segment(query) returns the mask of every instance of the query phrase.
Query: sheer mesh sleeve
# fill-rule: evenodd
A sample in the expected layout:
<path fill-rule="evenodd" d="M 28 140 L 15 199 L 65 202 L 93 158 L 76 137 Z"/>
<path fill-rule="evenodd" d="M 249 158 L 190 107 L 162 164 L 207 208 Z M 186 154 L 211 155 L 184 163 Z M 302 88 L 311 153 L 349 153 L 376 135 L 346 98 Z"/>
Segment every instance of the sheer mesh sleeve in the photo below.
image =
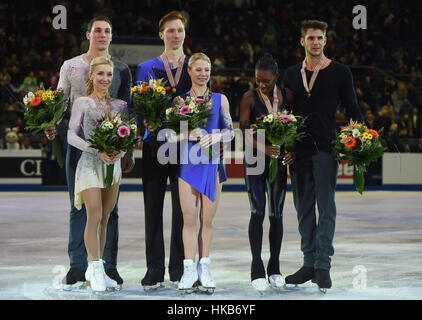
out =
<path fill-rule="evenodd" d="M 69 70 L 69 65 L 68 63 L 64 63 L 61 68 L 60 70 L 59 81 L 57 87 L 57 88 L 62 90 L 64 94 L 64 98 L 67 99 L 69 98 L 71 89 L 71 85 L 69 79 L 68 80 Z"/>
<path fill-rule="evenodd" d="M 229 109 L 229 107 L 227 99 L 225 96 L 222 96 L 221 106 L 220 111 L 220 115 L 221 137 L 221 141 L 226 142 L 227 142 L 231 141 L 234 137 L 233 125 Z"/>
<path fill-rule="evenodd" d="M 87 114 L 87 110 L 89 107 L 89 103 L 87 98 L 77 98 L 72 108 L 71 117 L 69 122 L 68 133 L 68 143 L 73 146 L 81 150 L 94 154 L 98 154 L 97 150 L 90 147 L 90 143 L 82 138 L 86 135 L 87 131 L 93 131 L 93 128 L 87 128 L 83 128 L 84 124 L 84 119 Z M 95 121 L 92 121 L 92 127 L 95 125 Z M 87 121 L 87 123 L 91 122 L 91 121 Z"/>

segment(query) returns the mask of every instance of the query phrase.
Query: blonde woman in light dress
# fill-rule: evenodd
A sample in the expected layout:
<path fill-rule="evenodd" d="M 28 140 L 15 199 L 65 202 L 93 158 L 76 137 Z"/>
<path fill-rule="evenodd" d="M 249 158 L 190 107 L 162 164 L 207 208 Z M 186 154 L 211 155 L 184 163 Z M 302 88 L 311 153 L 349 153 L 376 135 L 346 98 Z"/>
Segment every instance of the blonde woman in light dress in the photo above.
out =
<path fill-rule="evenodd" d="M 84 240 L 88 255 L 88 267 L 85 276 L 93 291 L 105 291 L 107 287 L 114 286 L 115 282 L 106 275 L 104 269 L 104 262 L 102 258 L 105 246 L 108 219 L 116 203 L 121 177 L 121 169 L 120 160 L 123 154 L 122 152 L 113 154 L 101 153 L 90 147 L 88 140 L 93 133 L 95 126 L 95 120 L 109 112 L 113 114 L 123 114 L 128 115 L 127 103 L 122 100 L 110 98 L 108 93 L 113 77 L 113 63 L 108 57 L 98 56 L 91 61 L 87 82 L 86 95 L 75 100 L 72 111 L 68 132 L 68 143 L 83 151 L 77 166 L 75 177 L 75 188 L 74 203 L 76 208 L 80 210 L 84 202 L 87 213 L 87 220 L 84 235 Z M 105 166 L 114 163 L 113 183 L 110 189 L 105 189 Z"/>

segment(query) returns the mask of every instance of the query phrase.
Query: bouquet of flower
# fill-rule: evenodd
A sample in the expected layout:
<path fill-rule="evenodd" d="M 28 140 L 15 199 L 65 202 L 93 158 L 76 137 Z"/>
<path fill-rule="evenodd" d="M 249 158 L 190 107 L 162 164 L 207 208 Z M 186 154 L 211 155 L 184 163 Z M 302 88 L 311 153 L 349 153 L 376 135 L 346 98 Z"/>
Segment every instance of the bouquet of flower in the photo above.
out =
<path fill-rule="evenodd" d="M 287 149 L 293 147 L 295 141 L 299 141 L 304 137 L 305 133 L 299 129 L 304 128 L 304 118 L 294 115 L 284 110 L 275 114 L 272 113 L 258 117 L 255 125 L 252 125 L 253 129 L 265 129 L 265 136 L 274 146 L 280 146 L 285 145 Z M 270 160 L 269 183 L 273 182 L 277 174 L 278 168 L 278 159 L 275 158 Z"/>
<path fill-rule="evenodd" d="M 139 139 L 136 135 L 137 127 L 134 117 L 128 121 L 125 121 L 119 113 L 115 115 L 108 113 L 104 116 L 97 119 L 93 134 L 87 141 L 91 143 L 91 147 L 101 152 L 110 153 L 125 151 L 123 152 L 131 152 L 136 148 Z M 113 179 L 114 163 L 106 166 L 106 181 L 105 179 L 106 188 L 110 188 L 112 184 Z"/>
<path fill-rule="evenodd" d="M 131 88 L 130 93 L 137 115 L 145 119 L 154 130 L 151 134 L 151 143 L 155 146 L 157 146 L 157 134 L 156 129 L 162 126 L 162 122 L 166 108 L 167 108 L 172 97 L 169 85 L 165 86 L 166 82 L 160 79 L 156 80 L 149 75 L 149 81 L 147 82 L 141 81 L 135 86 Z"/>
<path fill-rule="evenodd" d="M 173 129 L 176 133 L 180 134 L 181 130 L 181 122 L 186 121 L 188 126 L 188 130 L 192 130 L 200 127 L 201 123 L 203 128 L 206 128 L 208 119 L 211 115 L 211 101 L 209 97 L 201 98 L 194 98 L 190 96 L 187 96 L 186 99 L 179 97 L 177 98 L 174 106 L 166 109 L 166 119 L 164 123 L 168 128 Z M 208 149 L 209 158 L 212 159 L 212 149 L 210 146 Z"/>
<path fill-rule="evenodd" d="M 176 101 L 174 106 L 166 109 L 166 119 L 164 123 L 168 128 L 172 129 L 179 134 L 181 130 L 180 121 L 186 121 L 188 125 L 188 130 L 192 130 L 198 128 L 201 124 L 205 128 L 207 124 L 208 119 L 211 115 L 211 100 L 207 97 L 203 99 L 201 98 L 192 98 L 191 96 L 187 96 L 185 100 L 179 97 Z"/>
<path fill-rule="evenodd" d="M 354 182 L 356 190 L 361 194 L 362 194 L 364 187 L 364 174 L 368 165 L 377 158 L 381 157 L 387 148 L 382 146 L 379 133 L 375 130 L 369 129 L 363 124 L 351 121 L 348 126 L 341 129 L 341 131 L 334 142 L 334 148 L 339 154 L 338 160 L 349 160 L 348 165 L 354 167 Z"/>
<path fill-rule="evenodd" d="M 54 91 L 50 89 L 46 90 L 42 87 L 34 92 L 28 92 L 23 99 L 25 107 L 24 118 L 26 122 L 26 129 L 35 133 L 36 133 L 47 128 L 56 126 L 63 117 L 67 111 L 67 109 L 64 105 L 64 93 L 58 90 Z M 53 152 L 60 167 L 63 167 L 64 161 L 62 146 L 62 144 L 58 135 L 56 137 L 52 142 Z"/>

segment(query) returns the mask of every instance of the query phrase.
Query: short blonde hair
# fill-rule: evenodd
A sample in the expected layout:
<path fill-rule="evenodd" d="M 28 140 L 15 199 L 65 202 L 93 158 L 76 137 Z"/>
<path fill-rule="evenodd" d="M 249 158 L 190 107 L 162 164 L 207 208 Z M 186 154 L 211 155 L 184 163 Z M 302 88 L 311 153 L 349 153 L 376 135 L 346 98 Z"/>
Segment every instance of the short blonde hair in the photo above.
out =
<path fill-rule="evenodd" d="M 113 71 L 114 65 L 111 59 L 111 58 L 104 56 L 98 56 L 91 60 L 89 71 L 89 74 L 93 74 L 95 67 L 99 65 L 106 64 L 110 65 Z M 89 79 L 89 76 L 86 81 L 86 94 L 87 96 L 91 95 L 94 90 L 93 85 L 93 81 Z"/>
<path fill-rule="evenodd" d="M 188 62 L 188 68 L 191 69 L 193 64 L 198 60 L 203 60 L 209 63 L 209 64 L 211 68 L 211 61 L 209 57 L 203 53 L 199 52 L 200 53 L 196 53 L 191 56 Z"/>

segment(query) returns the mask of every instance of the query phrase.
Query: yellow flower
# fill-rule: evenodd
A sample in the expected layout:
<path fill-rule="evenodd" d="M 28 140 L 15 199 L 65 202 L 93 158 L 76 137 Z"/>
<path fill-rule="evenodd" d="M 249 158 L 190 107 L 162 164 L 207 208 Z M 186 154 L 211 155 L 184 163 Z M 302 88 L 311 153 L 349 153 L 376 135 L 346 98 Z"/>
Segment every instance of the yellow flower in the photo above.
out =
<path fill-rule="evenodd" d="M 372 143 L 371 140 L 366 140 L 366 144 L 371 144 Z"/>
<path fill-rule="evenodd" d="M 160 86 L 159 86 L 155 89 L 157 93 L 163 95 L 163 97 L 166 93 L 166 91 L 164 87 Z"/>
<path fill-rule="evenodd" d="M 172 88 L 172 92 L 175 93 L 176 93 L 176 88 Z"/>

